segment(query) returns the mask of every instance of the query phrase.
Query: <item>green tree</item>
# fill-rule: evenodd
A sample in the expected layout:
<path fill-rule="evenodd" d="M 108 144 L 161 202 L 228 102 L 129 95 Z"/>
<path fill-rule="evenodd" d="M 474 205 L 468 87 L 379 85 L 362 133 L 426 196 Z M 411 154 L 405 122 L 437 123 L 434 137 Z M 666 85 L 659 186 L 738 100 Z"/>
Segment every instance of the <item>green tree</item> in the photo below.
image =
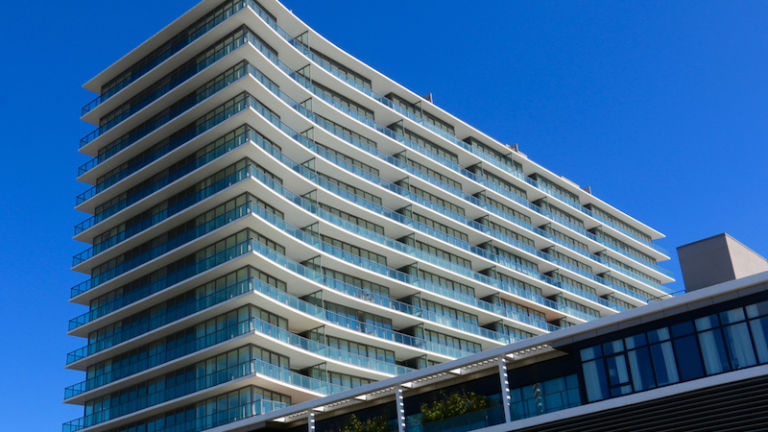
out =
<path fill-rule="evenodd" d="M 441 398 L 430 403 L 425 403 L 421 405 L 420 410 L 423 415 L 423 423 L 441 420 L 458 416 L 471 412 L 487 408 L 489 403 L 486 398 L 473 392 L 468 392 L 461 390 L 452 393 L 448 395 L 441 393 Z"/>
<path fill-rule="evenodd" d="M 383 417 L 375 417 L 368 419 L 364 422 L 359 420 L 355 414 L 352 414 L 347 420 L 343 427 L 338 432 L 387 432 L 387 420 Z"/>

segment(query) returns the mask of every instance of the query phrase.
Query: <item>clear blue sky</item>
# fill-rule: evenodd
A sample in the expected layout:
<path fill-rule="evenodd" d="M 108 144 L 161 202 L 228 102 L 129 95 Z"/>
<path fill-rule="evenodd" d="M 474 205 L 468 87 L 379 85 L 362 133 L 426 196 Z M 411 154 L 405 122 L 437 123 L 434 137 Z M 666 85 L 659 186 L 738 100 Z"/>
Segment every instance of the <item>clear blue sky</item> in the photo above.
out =
<path fill-rule="evenodd" d="M 294 13 L 340 47 L 419 94 L 433 93 L 436 104 L 503 142 L 517 143 L 532 159 L 582 185 L 590 185 L 596 195 L 668 235 L 659 243 L 669 249 L 725 230 L 763 254 L 768 254 L 767 190 L 768 140 L 768 31 L 768 2 L 689 0 L 629 2 L 603 1 L 341 1 L 285 0 Z M 85 309 L 67 303 L 69 287 L 86 278 L 68 270 L 72 255 L 86 246 L 70 240 L 73 225 L 86 217 L 73 210 L 74 196 L 87 187 L 74 181 L 76 167 L 87 158 L 76 153 L 78 139 L 92 128 L 78 120 L 80 106 L 94 97 L 80 85 L 195 4 L 196 0 L 59 1 L 9 1 L 3 8 L 0 111 L 3 127 L 2 187 L 0 272 L 2 332 L 0 429 L 19 431 L 59 430 L 61 422 L 82 415 L 81 408 L 61 405 L 64 387 L 83 379 L 83 374 L 64 370 L 65 353 L 82 345 L 84 340 L 65 336 L 67 320 Z M 664 264 L 680 275 L 676 260 Z"/>

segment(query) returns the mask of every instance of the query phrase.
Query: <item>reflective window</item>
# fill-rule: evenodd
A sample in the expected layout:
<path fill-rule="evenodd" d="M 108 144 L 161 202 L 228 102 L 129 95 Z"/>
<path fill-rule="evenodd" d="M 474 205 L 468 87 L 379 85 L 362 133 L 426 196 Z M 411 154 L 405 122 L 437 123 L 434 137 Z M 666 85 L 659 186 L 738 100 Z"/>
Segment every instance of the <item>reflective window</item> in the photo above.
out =
<path fill-rule="evenodd" d="M 726 343 L 733 368 L 737 369 L 755 365 L 757 362 L 751 339 L 749 330 L 746 322 L 740 323 L 723 327 Z"/>
<path fill-rule="evenodd" d="M 651 365 L 650 353 L 647 347 L 643 347 L 627 352 L 627 359 L 629 363 L 631 374 L 631 379 L 634 391 L 638 391 L 650 389 L 656 387 L 653 369 L 648 366 Z"/>
<path fill-rule="evenodd" d="M 625 355 L 616 355 L 618 356 L 607 357 L 606 362 L 608 373 L 611 396 L 617 396 L 629 393 L 632 391 L 629 377 L 629 371 L 627 365 Z"/>
<path fill-rule="evenodd" d="M 586 394 L 590 402 L 681 382 L 768 362 L 768 315 L 768 300 L 743 307 L 739 307 L 693 319 L 683 320 L 674 324 L 584 348 L 579 350 Z"/>
<path fill-rule="evenodd" d="M 764 363 L 768 362 L 768 317 L 762 318 L 750 321 L 750 326 L 755 346 L 760 363 Z"/>
<path fill-rule="evenodd" d="M 674 340 L 675 354 L 677 358 L 678 366 L 680 377 L 683 381 L 699 378 L 704 376 L 704 372 L 698 343 L 695 335 L 688 335 Z"/>
<path fill-rule="evenodd" d="M 582 364 L 587 396 L 590 401 L 595 401 L 607 398 L 609 396 L 607 379 L 606 378 L 605 367 L 601 359 L 587 362 Z"/>
<path fill-rule="evenodd" d="M 510 410 L 512 419 L 522 419 L 581 405 L 581 397 L 579 393 L 578 377 L 575 373 L 564 377 L 549 380 L 522 387 L 511 389 L 510 394 Z"/>
<path fill-rule="evenodd" d="M 719 329 L 712 330 L 701 332 L 698 336 L 705 368 L 708 375 L 725 372 L 731 370 L 722 335 Z"/>

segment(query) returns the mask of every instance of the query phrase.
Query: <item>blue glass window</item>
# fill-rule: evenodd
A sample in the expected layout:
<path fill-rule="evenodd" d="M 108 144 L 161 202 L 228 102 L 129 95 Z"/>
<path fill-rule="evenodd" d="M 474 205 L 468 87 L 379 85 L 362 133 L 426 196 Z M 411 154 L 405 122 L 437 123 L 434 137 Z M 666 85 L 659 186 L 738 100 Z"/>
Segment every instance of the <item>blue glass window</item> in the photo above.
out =
<path fill-rule="evenodd" d="M 593 361 L 586 362 L 582 365 L 587 396 L 590 402 L 601 400 L 609 397 L 608 386 L 605 367 L 601 358 Z"/>
<path fill-rule="evenodd" d="M 648 336 L 649 342 L 654 343 L 669 340 L 670 336 L 668 327 L 664 327 L 648 332 Z"/>
<path fill-rule="evenodd" d="M 643 347 L 636 350 L 629 351 L 627 354 L 629 364 L 632 378 L 632 383 L 635 391 L 647 390 L 656 387 L 651 360 L 648 348 Z"/>
<path fill-rule="evenodd" d="M 658 328 L 648 331 L 637 330 L 637 334 L 580 348 L 584 386 L 588 401 L 592 402 L 658 387 L 696 379 L 768 362 L 768 301 L 762 301 L 743 307 L 738 307 L 704 316 L 698 315 L 693 319 L 681 317 L 667 327 Z"/>
<path fill-rule="evenodd" d="M 656 344 L 651 346 L 651 353 L 655 374 L 659 385 L 665 385 L 675 383 L 679 381 L 673 348 L 671 342 L 662 342 L 664 343 Z"/>
<path fill-rule="evenodd" d="M 678 337 L 688 335 L 694 332 L 694 327 L 692 321 L 683 321 L 685 322 L 678 323 L 670 327 L 671 331 L 673 337 Z"/>
<path fill-rule="evenodd" d="M 763 317 L 765 318 L 755 319 L 750 321 L 750 326 L 755 347 L 760 363 L 764 363 L 768 362 L 768 317 Z"/>
<path fill-rule="evenodd" d="M 736 308 L 720 313 L 720 317 L 723 324 L 728 324 L 737 322 L 745 320 L 745 316 L 743 308 Z"/>
<path fill-rule="evenodd" d="M 647 341 L 645 333 L 640 333 L 642 334 L 632 336 L 625 338 L 625 344 L 627 349 L 634 349 L 646 345 Z"/>
<path fill-rule="evenodd" d="M 581 361 L 586 361 L 594 359 L 602 356 L 602 351 L 599 345 L 587 348 L 580 350 Z"/>
<path fill-rule="evenodd" d="M 747 314 L 749 318 L 753 318 L 765 315 L 768 315 L 768 300 L 763 302 L 757 303 L 750 305 L 746 307 Z"/>
<path fill-rule="evenodd" d="M 757 362 L 750 335 L 746 322 L 736 324 L 723 327 L 726 343 L 733 368 L 737 369 L 755 365 Z"/>
<path fill-rule="evenodd" d="M 699 378 L 705 375 L 697 339 L 695 335 L 686 336 L 674 339 L 675 354 L 677 359 L 680 378 L 684 381 Z M 691 332 L 693 328 L 692 323 L 689 322 Z M 689 328 L 686 325 L 686 330 Z"/>
<path fill-rule="evenodd" d="M 611 395 L 613 397 L 629 393 L 632 391 L 632 387 L 630 383 L 630 376 L 626 361 L 624 354 L 605 358 L 608 372 Z"/>
<path fill-rule="evenodd" d="M 578 385 L 578 377 L 576 373 L 566 376 L 510 390 L 510 407 L 512 419 L 526 418 L 542 414 L 561 410 L 581 405 L 581 398 Z"/>
<path fill-rule="evenodd" d="M 710 330 L 699 333 L 698 336 L 705 368 L 707 375 L 717 374 L 730 370 L 730 366 L 725 346 L 721 332 L 719 328 L 715 328 L 714 330 Z"/>
<path fill-rule="evenodd" d="M 606 355 L 612 354 L 624 351 L 624 343 L 622 339 L 620 339 L 607 343 L 603 344 L 603 350 Z"/>

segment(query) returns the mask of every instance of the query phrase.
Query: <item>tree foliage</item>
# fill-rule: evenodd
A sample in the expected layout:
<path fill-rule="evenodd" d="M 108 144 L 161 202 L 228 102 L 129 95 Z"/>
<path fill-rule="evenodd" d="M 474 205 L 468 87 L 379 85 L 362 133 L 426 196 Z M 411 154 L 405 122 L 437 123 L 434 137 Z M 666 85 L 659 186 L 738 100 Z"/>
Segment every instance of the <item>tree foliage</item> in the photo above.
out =
<path fill-rule="evenodd" d="M 487 408 L 489 403 L 484 396 L 471 392 L 460 390 L 447 395 L 441 393 L 441 398 L 432 402 L 422 404 L 420 408 L 423 418 L 424 423 L 441 420 L 458 416 L 471 412 Z"/>
<path fill-rule="evenodd" d="M 352 414 L 344 425 L 338 432 L 387 432 L 387 420 L 383 417 L 374 417 L 361 422 L 354 413 Z"/>

